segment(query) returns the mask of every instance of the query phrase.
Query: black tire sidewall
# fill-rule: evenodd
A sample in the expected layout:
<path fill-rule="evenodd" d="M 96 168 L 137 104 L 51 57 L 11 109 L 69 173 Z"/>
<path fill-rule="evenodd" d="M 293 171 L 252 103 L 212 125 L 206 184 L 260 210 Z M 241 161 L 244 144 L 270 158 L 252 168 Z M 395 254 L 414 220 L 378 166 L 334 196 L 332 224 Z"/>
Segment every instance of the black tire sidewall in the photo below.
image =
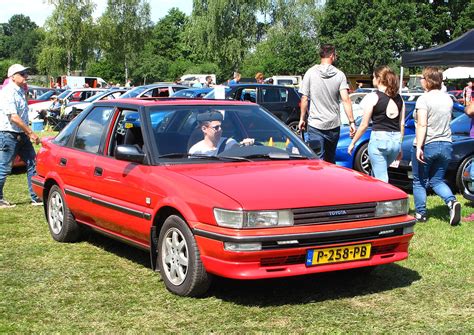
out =
<path fill-rule="evenodd" d="M 79 237 L 79 228 L 72 215 L 70 212 L 63 193 L 59 186 L 53 185 L 50 190 L 48 196 L 48 201 L 46 205 L 46 214 L 48 223 L 48 227 L 50 232 L 53 239 L 59 242 L 72 242 L 76 241 Z M 63 206 L 64 217 L 63 218 L 63 224 L 61 230 L 58 234 L 54 233 L 51 227 L 49 213 L 49 206 L 51 199 L 54 194 L 59 194 L 62 200 Z"/>
<path fill-rule="evenodd" d="M 470 155 L 464 159 L 457 170 L 456 174 L 455 185 L 458 191 L 459 191 L 462 195 L 465 189 L 464 186 L 462 182 L 463 172 L 465 168 L 470 160 L 473 160 L 472 164 L 474 164 L 474 155 Z"/>
<path fill-rule="evenodd" d="M 157 248 L 157 264 L 166 287 L 169 291 L 181 296 L 196 296 L 202 294 L 201 289 L 197 294 L 195 293 L 196 279 L 199 271 L 198 266 L 200 254 L 194 237 L 191 231 L 183 219 L 176 215 L 170 215 L 165 221 L 160 231 Z M 183 236 L 186 242 L 188 250 L 188 267 L 185 280 L 179 285 L 174 284 L 168 279 L 164 270 L 164 266 L 161 253 L 163 241 L 170 228 L 174 228 L 179 230 Z"/>
<path fill-rule="evenodd" d="M 353 165 L 355 170 L 359 171 L 360 172 L 368 174 L 364 171 L 362 165 L 362 159 L 364 152 L 366 152 L 368 157 L 368 143 L 364 143 L 364 144 L 360 146 L 359 151 L 358 149 L 354 157 L 354 163 Z M 369 176 L 370 174 L 370 169 L 368 172 Z"/>

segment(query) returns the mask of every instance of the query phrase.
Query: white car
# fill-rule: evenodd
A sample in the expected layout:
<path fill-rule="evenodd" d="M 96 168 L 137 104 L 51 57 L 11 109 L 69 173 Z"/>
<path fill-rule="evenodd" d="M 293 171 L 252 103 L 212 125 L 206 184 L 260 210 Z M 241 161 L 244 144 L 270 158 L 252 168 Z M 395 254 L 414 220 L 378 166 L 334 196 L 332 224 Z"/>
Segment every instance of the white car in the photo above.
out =
<path fill-rule="evenodd" d="M 355 92 L 357 93 L 353 93 L 349 94 L 352 104 L 353 117 L 355 119 L 359 116 L 363 115 L 363 110 L 361 106 L 360 107 L 360 103 L 364 97 L 369 93 L 365 92 Z M 340 104 L 340 110 L 341 124 L 344 125 L 349 125 L 349 121 L 345 112 L 344 109 L 342 102 Z"/>
<path fill-rule="evenodd" d="M 98 93 L 88 98 L 81 102 L 71 102 L 67 104 L 64 111 L 64 115 L 69 115 L 74 109 L 76 114 L 82 111 L 95 101 L 116 99 L 129 90 L 127 89 L 117 88 L 113 88 L 107 91 Z"/>
<path fill-rule="evenodd" d="M 82 101 L 100 92 L 106 91 L 105 89 L 91 88 L 85 88 L 81 89 L 70 89 L 63 92 L 58 96 L 58 101 Z M 29 121 L 31 122 L 39 117 L 42 111 L 47 111 L 51 107 L 52 103 L 51 101 L 47 101 L 38 103 L 29 105 Z"/>

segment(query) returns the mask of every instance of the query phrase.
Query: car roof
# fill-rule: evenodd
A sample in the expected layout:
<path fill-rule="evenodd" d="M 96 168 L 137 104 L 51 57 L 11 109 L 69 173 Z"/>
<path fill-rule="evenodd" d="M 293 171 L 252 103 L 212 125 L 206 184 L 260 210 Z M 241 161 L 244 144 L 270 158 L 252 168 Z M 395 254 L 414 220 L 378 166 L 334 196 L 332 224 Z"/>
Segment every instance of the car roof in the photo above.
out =
<path fill-rule="evenodd" d="M 143 106 L 145 107 L 165 105 L 171 106 L 184 105 L 214 106 L 217 105 L 254 105 L 256 104 L 246 101 L 240 101 L 224 99 L 213 99 L 209 100 L 205 99 L 194 99 L 178 98 L 169 97 L 165 98 L 129 98 L 117 99 L 105 101 L 101 101 L 100 104 L 115 105 L 119 104 L 122 105 L 126 104 L 129 105 Z"/>
<path fill-rule="evenodd" d="M 150 84 L 138 86 L 134 87 L 136 88 L 140 87 L 143 88 L 147 88 L 164 87 L 170 87 L 168 86 L 177 87 L 190 88 L 189 86 L 179 85 L 180 84 L 166 83 L 157 83 L 155 84 Z"/>
<path fill-rule="evenodd" d="M 262 87 L 269 88 L 267 87 L 283 88 L 287 89 L 290 88 L 294 89 L 295 88 L 291 86 L 279 85 L 268 84 L 252 83 L 245 83 L 241 84 L 234 84 L 227 86 L 231 88 L 242 87 L 249 87 L 249 86 Z"/>

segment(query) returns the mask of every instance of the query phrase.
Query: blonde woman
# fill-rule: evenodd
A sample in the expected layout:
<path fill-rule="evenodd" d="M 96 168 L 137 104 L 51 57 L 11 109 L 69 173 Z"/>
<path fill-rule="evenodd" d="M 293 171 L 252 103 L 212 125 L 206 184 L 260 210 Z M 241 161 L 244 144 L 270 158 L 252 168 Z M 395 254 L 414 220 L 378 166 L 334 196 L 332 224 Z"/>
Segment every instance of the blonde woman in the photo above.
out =
<path fill-rule="evenodd" d="M 370 121 L 372 121 L 372 130 L 368 147 L 369 157 L 374 177 L 388 183 L 388 175 L 387 171 L 388 167 L 396 158 L 401 159 L 401 142 L 403 138 L 404 130 L 405 108 L 403 100 L 398 93 L 399 89 L 398 79 L 395 73 L 387 66 L 381 66 L 376 68 L 373 74 L 373 84 L 378 90 L 368 94 L 364 98 L 361 102 L 364 112 L 362 121 L 348 149 L 348 153 L 351 154 L 356 143 L 368 128 Z"/>

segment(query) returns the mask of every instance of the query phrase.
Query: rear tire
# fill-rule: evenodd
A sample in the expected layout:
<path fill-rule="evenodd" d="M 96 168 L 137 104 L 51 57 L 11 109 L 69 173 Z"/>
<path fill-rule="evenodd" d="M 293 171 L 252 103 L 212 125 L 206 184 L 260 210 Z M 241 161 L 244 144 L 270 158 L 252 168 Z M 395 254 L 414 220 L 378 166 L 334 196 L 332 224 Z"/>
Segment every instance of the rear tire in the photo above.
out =
<path fill-rule="evenodd" d="M 368 148 L 368 143 L 364 143 L 359 149 L 356 153 L 354 160 L 354 169 L 360 172 L 370 175 L 372 171 L 369 157 Z"/>
<path fill-rule="evenodd" d="M 206 293 L 212 281 L 212 275 L 207 273 L 201 261 L 199 251 L 194 237 L 188 226 L 183 219 L 176 215 L 171 215 L 165 221 L 159 235 L 157 250 L 157 264 L 166 287 L 169 291 L 180 296 L 186 296 L 195 297 L 200 296 Z"/>
<path fill-rule="evenodd" d="M 47 203 L 45 204 L 47 220 L 50 233 L 54 240 L 61 242 L 76 242 L 81 237 L 81 228 L 77 223 L 67 205 L 64 195 L 58 185 L 53 185 L 49 191 Z"/>
<path fill-rule="evenodd" d="M 474 155 L 469 156 L 463 160 L 458 169 L 456 175 L 455 183 L 456 187 L 459 192 L 459 193 L 463 194 L 464 192 L 468 187 L 467 182 L 468 184 L 468 180 L 465 178 L 463 178 L 465 173 L 469 173 L 468 167 L 472 164 L 474 164 Z"/>
<path fill-rule="evenodd" d="M 300 133 L 300 131 L 298 127 L 299 123 L 299 121 L 290 121 L 292 122 L 288 123 L 288 127 L 296 134 L 299 135 Z"/>

